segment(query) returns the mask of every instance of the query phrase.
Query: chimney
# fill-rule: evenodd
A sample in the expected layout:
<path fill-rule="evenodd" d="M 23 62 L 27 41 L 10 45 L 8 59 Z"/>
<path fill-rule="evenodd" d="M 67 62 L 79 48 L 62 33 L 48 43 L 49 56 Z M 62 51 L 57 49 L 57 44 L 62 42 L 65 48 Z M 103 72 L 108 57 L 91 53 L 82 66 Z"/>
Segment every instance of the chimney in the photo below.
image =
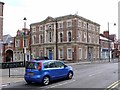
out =
<path fill-rule="evenodd" d="M 104 30 L 103 35 L 108 38 L 109 36 L 109 31 L 105 31 Z"/>

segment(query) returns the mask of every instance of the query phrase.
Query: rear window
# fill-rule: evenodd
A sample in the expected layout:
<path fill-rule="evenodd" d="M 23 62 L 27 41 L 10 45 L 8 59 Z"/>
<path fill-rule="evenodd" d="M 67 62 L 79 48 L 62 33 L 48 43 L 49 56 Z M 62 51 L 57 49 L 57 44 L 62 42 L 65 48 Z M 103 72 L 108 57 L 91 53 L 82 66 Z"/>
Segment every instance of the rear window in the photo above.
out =
<path fill-rule="evenodd" d="M 47 57 L 38 57 L 34 60 L 49 60 L 49 58 Z"/>
<path fill-rule="evenodd" d="M 38 62 L 28 62 L 26 66 L 27 69 L 37 69 L 37 68 L 39 64 Z"/>

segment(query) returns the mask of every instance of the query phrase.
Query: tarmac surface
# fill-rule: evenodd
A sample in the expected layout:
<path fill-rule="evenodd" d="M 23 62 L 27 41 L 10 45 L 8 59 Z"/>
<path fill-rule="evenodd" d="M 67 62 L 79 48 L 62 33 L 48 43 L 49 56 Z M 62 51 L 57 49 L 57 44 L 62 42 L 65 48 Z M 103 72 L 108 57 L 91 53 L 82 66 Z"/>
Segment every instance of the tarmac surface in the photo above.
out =
<path fill-rule="evenodd" d="M 8 72 L 6 73 L 7 75 L 2 74 L 2 72 L 3 72 L 7 69 L 0 69 L 0 74 L 1 72 L 0 77 L 0 88 L 1 88 L 7 85 L 7 84 L 20 82 L 23 81 L 24 81 L 24 73 L 21 75 L 11 75 L 9 78 Z M 95 62 L 92 61 L 84 62 L 70 63 L 66 63 L 67 65 L 71 65 L 71 66 L 75 64 L 80 64 L 78 65 L 83 64 L 89 64 L 100 63 L 111 63 L 118 62 L 118 59 L 114 60 L 113 60 L 110 62 L 108 60 L 94 61 Z M 26 69 L 24 68 L 20 68 L 24 70 Z M 15 73 L 17 72 L 12 72 Z"/>

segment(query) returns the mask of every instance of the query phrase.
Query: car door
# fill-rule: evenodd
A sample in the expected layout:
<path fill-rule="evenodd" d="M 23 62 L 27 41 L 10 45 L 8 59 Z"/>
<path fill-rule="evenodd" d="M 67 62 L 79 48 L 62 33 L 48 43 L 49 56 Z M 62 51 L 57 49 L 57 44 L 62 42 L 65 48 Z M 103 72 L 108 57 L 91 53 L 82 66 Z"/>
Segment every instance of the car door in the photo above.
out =
<path fill-rule="evenodd" d="M 55 69 L 58 71 L 55 71 L 59 74 L 57 74 L 58 76 L 56 77 L 61 78 L 66 77 L 68 73 L 68 70 L 66 66 L 65 68 L 65 64 L 63 62 L 57 61 L 55 63 L 57 68 Z"/>
<path fill-rule="evenodd" d="M 58 76 L 57 68 L 54 61 L 50 61 L 48 65 L 49 68 L 48 68 L 51 79 L 55 80 L 56 78 L 57 80 Z"/>

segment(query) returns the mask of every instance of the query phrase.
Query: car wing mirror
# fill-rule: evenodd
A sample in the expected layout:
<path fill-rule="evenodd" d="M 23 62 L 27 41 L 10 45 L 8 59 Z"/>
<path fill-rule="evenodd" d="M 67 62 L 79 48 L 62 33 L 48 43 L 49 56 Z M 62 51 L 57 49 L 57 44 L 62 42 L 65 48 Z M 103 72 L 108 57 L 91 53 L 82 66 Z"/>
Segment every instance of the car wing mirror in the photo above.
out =
<path fill-rule="evenodd" d="M 64 65 L 64 68 L 68 67 L 66 66 L 68 65 Z"/>

